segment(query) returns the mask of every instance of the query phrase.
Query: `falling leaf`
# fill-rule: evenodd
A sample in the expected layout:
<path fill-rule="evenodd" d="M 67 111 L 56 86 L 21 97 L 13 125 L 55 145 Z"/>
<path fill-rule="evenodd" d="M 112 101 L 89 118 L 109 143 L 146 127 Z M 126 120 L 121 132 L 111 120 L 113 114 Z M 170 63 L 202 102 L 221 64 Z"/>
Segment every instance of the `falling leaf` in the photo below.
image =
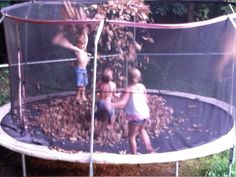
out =
<path fill-rule="evenodd" d="M 191 137 L 189 136 L 185 138 L 187 139 L 185 140 L 191 140 Z"/>

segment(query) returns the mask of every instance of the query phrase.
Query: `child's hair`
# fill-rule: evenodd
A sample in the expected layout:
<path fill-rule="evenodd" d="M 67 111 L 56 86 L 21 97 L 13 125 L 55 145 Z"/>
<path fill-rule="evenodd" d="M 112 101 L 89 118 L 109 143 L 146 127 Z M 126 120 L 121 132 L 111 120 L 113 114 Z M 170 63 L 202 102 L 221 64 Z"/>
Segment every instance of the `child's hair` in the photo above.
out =
<path fill-rule="evenodd" d="M 87 44 L 88 37 L 86 33 L 87 32 L 82 31 L 84 32 L 80 32 L 80 33 L 76 35 L 76 43 L 78 44 L 76 44 L 79 48 L 84 49 L 88 46 L 86 46 Z"/>
<path fill-rule="evenodd" d="M 129 73 L 130 77 L 132 83 L 136 83 L 140 82 L 141 78 L 141 72 L 136 68 L 132 68 Z"/>
<path fill-rule="evenodd" d="M 111 69 L 105 69 L 105 70 L 102 76 L 102 82 L 103 82 L 107 83 L 113 79 L 113 73 Z"/>

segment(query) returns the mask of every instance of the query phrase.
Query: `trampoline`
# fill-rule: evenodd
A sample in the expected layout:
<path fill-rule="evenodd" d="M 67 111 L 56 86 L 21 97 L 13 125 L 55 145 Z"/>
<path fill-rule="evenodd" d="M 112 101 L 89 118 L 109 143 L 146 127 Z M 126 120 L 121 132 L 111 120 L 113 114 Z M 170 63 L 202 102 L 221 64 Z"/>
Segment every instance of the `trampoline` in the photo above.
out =
<path fill-rule="evenodd" d="M 153 137 L 151 139 L 154 146 L 158 151 L 158 153 L 152 154 L 145 154 L 135 155 L 137 158 L 128 153 L 123 153 L 130 148 L 126 139 L 122 140 L 118 143 L 115 143 L 112 147 L 108 145 L 94 145 L 94 162 L 99 163 L 135 163 L 145 163 L 168 162 L 179 160 L 184 160 L 192 158 L 195 158 L 219 152 L 232 146 L 235 133 L 232 115 L 228 111 L 228 107 L 229 105 L 221 101 L 184 93 L 163 91 L 156 93 L 151 94 L 157 94 L 167 100 L 168 104 L 173 106 L 175 113 L 173 118 L 166 128 L 157 138 Z M 20 135 L 20 128 L 14 125 L 9 114 L 3 114 L 1 118 L 1 144 L 10 149 L 31 156 L 53 160 L 59 160 L 88 163 L 89 155 L 89 142 L 83 141 L 72 142 L 64 140 L 51 142 L 49 137 L 45 137 L 41 131 L 37 131 L 29 137 Z M 1 107 L 1 112 L 8 113 L 10 110 L 10 104 Z M 49 145 L 58 147 L 58 149 L 49 148 Z M 144 147 L 141 146 L 139 150 L 142 152 Z M 214 112 L 214 116 L 208 116 L 213 112 Z M 211 117 L 211 119 L 205 120 L 206 117 Z M 223 128 L 220 126 L 224 124 Z"/>
<path fill-rule="evenodd" d="M 64 20 L 61 11 L 64 2 L 52 1 L 33 1 L 4 8 L 1 12 L 5 16 L 4 23 L 10 69 L 11 103 L 5 105 L 0 108 L 1 112 L 0 144 L 9 149 L 27 155 L 45 159 L 89 163 L 87 162 L 102 163 L 126 164 L 171 162 L 201 157 L 224 151 L 233 147 L 235 143 L 235 68 L 234 64 L 235 56 L 235 14 L 226 15 L 205 21 L 181 24 L 158 24 L 106 19 L 106 21 L 91 18 L 87 20 Z M 114 80 L 122 93 L 127 84 L 128 69 L 135 66 L 139 68 L 143 76 L 142 80 L 148 91 L 148 97 L 151 116 L 147 129 L 156 152 L 150 154 L 146 153 L 142 144 L 138 138 L 139 155 L 130 155 L 127 134 L 127 121 L 122 110 L 117 110 L 116 126 L 115 132 L 106 132 L 99 138 L 103 141 L 99 144 L 96 126 L 97 121 L 94 117 L 96 82 L 104 69 L 110 67 L 114 73 Z M 75 60 L 74 53 L 62 47 L 53 45 L 51 41 L 54 35 L 62 29 L 67 37 L 73 41 L 73 37 L 68 30 L 73 25 L 80 27 L 84 25 L 89 25 L 89 41 L 87 50 L 90 54 L 91 60 L 88 66 L 89 84 L 86 88 L 88 99 L 87 103 L 79 103 L 75 101 L 75 80 L 71 62 Z M 104 44 L 109 40 L 105 31 L 110 28 L 126 30 L 117 37 L 129 41 L 136 41 L 142 45 L 142 49 L 135 54 L 136 59 L 127 60 L 121 52 L 116 49 L 117 44 L 113 42 L 111 47 L 103 48 Z M 91 2 L 83 3 L 83 9 L 93 7 Z M 97 1 L 97 6 L 102 5 L 105 1 Z M 74 2 L 73 6 L 80 5 L 82 2 Z M 93 12 L 90 8 L 89 15 L 90 18 Z M 123 46 L 126 42 L 120 41 Z M 123 49 L 131 47 L 126 45 Z M 153 39 L 148 41 L 147 37 Z"/>

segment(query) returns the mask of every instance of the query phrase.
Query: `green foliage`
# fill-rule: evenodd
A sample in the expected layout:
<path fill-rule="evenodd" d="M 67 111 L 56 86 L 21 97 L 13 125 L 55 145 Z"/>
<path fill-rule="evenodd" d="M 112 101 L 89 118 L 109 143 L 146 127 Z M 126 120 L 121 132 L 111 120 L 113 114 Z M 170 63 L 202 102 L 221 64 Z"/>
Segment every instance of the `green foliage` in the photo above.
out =
<path fill-rule="evenodd" d="M 8 101 L 9 101 L 10 96 L 9 81 L 9 73 L 8 69 L 0 69 L 0 105 L 2 105 Z"/>
<path fill-rule="evenodd" d="M 199 8 L 198 6 L 198 11 L 195 12 L 195 19 L 198 21 L 202 20 L 206 20 L 208 17 L 210 10 L 211 9 L 207 6 L 209 5 L 203 4 L 202 5 L 201 4 Z"/>
<path fill-rule="evenodd" d="M 152 13 L 153 18 L 156 23 L 183 23 L 193 21 L 198 21 L 205 20 L 219 16 L 226 14 L 232 13 L 232 11 L 230 7 L 227 3 L 216 3 L 212 2 L 204 3 L 182 2 L 161 1 L 152 1 L 150 2 L 146 2 L 151 5 L 150 6 Z M 232 6 L 236 12 L 236 5 L 232 5 Z M 235 0 L 230 1 L 232 2 L 236 2 Z"/>
<path fill-rule="evenodd" d="M 226 151 L 219 154 L 213 155 L 212 157 L 211 164 L 208 171 L 207 170 L 206 176 L 215 177 L 224 177 L 228 176 L 228 165 L 229 151 Z M 232 169 L 232 177 L 236 176 L 236 166 L 235 163 Z"/>
<path fill-rule="evenodd" d="M 184 14 L 186 14 L 188 9 L 187 9 L 185 5 L 184 7 L 184 5 L 180 3 L 176 3 L 175 5 L 174 3 L 172 10 L 175 15 L 179 15 L 180 16 Z"/>
<path fill-rule="evenodd" d="M 173 23 L 182 22 L 186 21 L 187 11 L 188 13 L 188 7 L 183 3 L 178 3 L 159 1 L 148 1 L 150 2 L 146 2 L 150 5 L 151 11 L 151 18 L 154 22 L 155 23 Z"/>
<path fill-rule="evenodd" d="M 9 6 L 10 2 L 10 0 L 3 0 L 5 1 L 0 1 L 0 9 L 4 7 Z"/>
<path fill-rule="evenodd" d="M 14 4 L 21 3 L 29 1 L 30 0 L 0 0 L 0 9 L 11 5 Z"/>
<path fill-rule="evenodd" d="M 228 164 L 229 154 L 229 150 L 227 150 L 227 151 L 209 156 L 191 160 L 184 161 L 180 163 L 180 176 L 200 176 L 219 177 L 224 177 L 228 176 Z M 236 164 L 234 164 L 232 169 L 232 173 L 231 176 L 234 177 L 236 176 Z"/>
<path fill-rule="evenodd" d="M 150 3 L 155 3 L 155 6 L 151 6 L 152 10 L 152 12 L 161 16 L 165 16 L 169 14 L 170 13 L 175 15 L 180 16 L 184 14 L 186 14 L 187 10 L 187 8 L 185 4 L 179 3 L 160 2 L 152 2 Z"/>
<path fill-rule="evenodd" d="M 189 160 L 181 162 L 180 167 L 180 176 L 205 176 L 206 173 L 209 169 L 209 165 L 210 167 L 211 162 L 210 158 L 199 158 L 197 159 Z"/>

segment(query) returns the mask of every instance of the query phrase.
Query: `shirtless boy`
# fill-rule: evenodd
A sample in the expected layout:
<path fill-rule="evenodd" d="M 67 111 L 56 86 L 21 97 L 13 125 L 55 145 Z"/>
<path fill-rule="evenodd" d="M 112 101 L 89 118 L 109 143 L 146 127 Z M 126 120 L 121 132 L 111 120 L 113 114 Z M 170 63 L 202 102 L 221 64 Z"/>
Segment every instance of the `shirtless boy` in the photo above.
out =
<path fill-rule="evenodd" d="M 77 38 L 77 43 L 78 44 L 74 45 L 61 33 L 57 34 L 53 39 L 53 44 L 55 44 L 71 50 L 74 51 L 77 59 L 75 62 L 75 69 L 76 75 L 77 89 L 76 100 L 80 101 L 81 100 L 86 101 L 87 99 L 85 95 L 85 88 L 88 83 L 88 79 L 87 70 L 86 68 L 88 63 L 89 63 L 89 58 L 87 53 L 86 50 L 88 42 L 88 36 L 85 28 Z"/>
<path fill-rule="evenodd" d="M 113 73 L 112 70 L 108 69 L 106 69 L 103 74 L 101 81 L 97 84 L 98 93 L 97 110 L 96 114 L 99 119 L 101 116 L 108 115 L 109 119 L 109 122 L 112 128 L 113 124 L 114 126 L 115 120 L 115 111 L 113 107 L 111 106 L 111 102 L 113 98 L 114 97 L 118 97 L 119 95 L 120 94 L 116 93 L 116 84 L 112 81 L 113 77 Z"/>

